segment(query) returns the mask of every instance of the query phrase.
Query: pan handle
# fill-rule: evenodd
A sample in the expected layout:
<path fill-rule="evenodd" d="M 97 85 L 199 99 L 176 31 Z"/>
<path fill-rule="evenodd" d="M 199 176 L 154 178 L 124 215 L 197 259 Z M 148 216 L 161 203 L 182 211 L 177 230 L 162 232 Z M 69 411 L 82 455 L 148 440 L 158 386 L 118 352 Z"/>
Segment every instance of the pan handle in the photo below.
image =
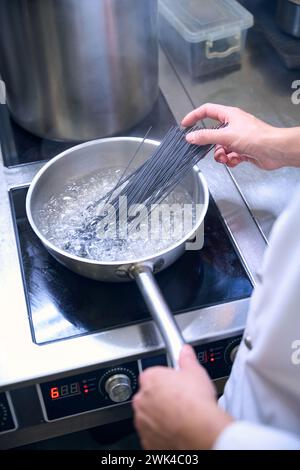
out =
<path fill-rule="evenodd" d="M 176 369 L 179 369 L 179 358 L 181 350 L 185 342 L 177 324 L 167 304 L 164 299 L 160 290 L 154 278 L 152 268 L 147 265 L 137 265 L 132 268 L 131 273 L 132 277 L 135 279 L 152 316 L 165 342 L 168 354 L 170 358 L 172 366 Z"/>

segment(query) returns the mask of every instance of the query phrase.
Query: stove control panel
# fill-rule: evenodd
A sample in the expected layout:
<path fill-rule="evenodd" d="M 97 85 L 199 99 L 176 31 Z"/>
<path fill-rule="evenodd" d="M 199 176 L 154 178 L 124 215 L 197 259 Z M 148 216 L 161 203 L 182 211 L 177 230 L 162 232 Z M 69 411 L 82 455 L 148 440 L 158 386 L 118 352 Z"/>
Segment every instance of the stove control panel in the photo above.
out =
<path fill-rule="evenodd" d="M 107 368 L 45 383 L 38 385 L 38 391 L 42 404 L 45 420 L 51 421 L 116 405 L 130 401 L 138 386 L 138 378 L 139 372 L 138 361 L 128 363 L 113 367 Z M 212 379 L 229 376 L 242 336 L 232 337 L 196 346 L 195 350 L 199 361 L 206 369 Z M 166 354 L 147 357 L 141 360 L 141 368 L 144 370 L 149 367 L 160 365 L 167 366 Z"/>
<path fill-rule="evenodd" d="M 0 393 L 0 434 L 12 431 L 16 429 L 17 428 L 16 421 L 14 414 L 14 413 L 10 399 L 8 394 L 4 392 Z"/>
<path fill-rule="evenodd" d="M 217 379 L 225 377 L 229 375 L 239 347 L 243 335 L 238 335 L 238 336 L 227 338 L 197 346 L 194 347 L 196 353 L 200 364 L 204 366 L 212 379 Z M 158 366 L 167 366 L 168 364 L 166 355 L 159 355 L 146 358 L 141 361 L 143 370 L 149 367 Z"/>
<path fill-rule="evenodd" d="M 40 396 L 44 414 L 46 420 L 50 421 L 99 409 L 129 401 L 137 389 L 138 367 L 138 362 L 132 362 L 119 366 L 103 369 L 45 383 L 38 385 L 38 391 Z"/>
<path fill-rule="evenodd" d="M 243 335 L 223 339 L 194 347 L 200 364 L 204 366 L 212 379 L 216 379 L 229 376 L 229 375 L 238 350 Z"/>

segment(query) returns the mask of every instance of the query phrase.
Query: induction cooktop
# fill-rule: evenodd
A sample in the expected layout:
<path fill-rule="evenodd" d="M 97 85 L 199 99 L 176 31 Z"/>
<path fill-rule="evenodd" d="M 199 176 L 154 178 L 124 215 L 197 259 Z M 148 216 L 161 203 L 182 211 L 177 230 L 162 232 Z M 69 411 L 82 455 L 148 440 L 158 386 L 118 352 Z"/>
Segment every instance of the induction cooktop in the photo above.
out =
<path fill-rule="evenodd" d="M 33 341 L 40 345 L 69 338 L 112 329 L 149 320 L 150 316 L 135 282 L 121 283 L 106 283 L 87 279 L 70 271 L 51 257 L 32 230 L 26 217 L 25 202 L 27 186 L 10 190 L 10 196 L 19 251 L 19 256 Z M 176 263 L 155 276 L 164 296 L 174 314 L 182 313 L 217 304 L 249 297 L 252 290 L 252 285 L 212 197 L 205 221 L 205 238 L 203 250 L 195 251 L 187 251 Z M 3 124 L 0 139 L 6 166 L 20 165 L 49 159 L 72 145 L 70 142 L 66 143 L 44 140 L 29 133 L 18 126 L 9 116 L 6 107 L 0 107 L 0 120 Z M 164 97 L 161 92 L 150 114 L 135 127 L 124 134 L 131 136 L 144 136 L 151 126 L 148 137 L 160 140 L 175 121 Z"/>
<path fill-rule="evenodd" d="M 150 316 L 135 282 L 117 283 L 101 282 L 87 279 L 70 271 L 52 258 L 32 230 L 27 219 L 25 209 L 26 188 L 11 189 L 11 199 L 19 248 L 19 253 L 33 342 L 42 344 L 87 334 L 98 332 L 149 320 Z M 252 290 L 252 285 L 243 266 L 242 262 L 234 247 L 214 201 L 210 199 L 209 209 L 205 220 L 204 247 L 197 251 L 188 251 L 171 266 L 155 276 L 166 300 L 174 314 L 182 313 L 217 304 L 249 297 Z"/>

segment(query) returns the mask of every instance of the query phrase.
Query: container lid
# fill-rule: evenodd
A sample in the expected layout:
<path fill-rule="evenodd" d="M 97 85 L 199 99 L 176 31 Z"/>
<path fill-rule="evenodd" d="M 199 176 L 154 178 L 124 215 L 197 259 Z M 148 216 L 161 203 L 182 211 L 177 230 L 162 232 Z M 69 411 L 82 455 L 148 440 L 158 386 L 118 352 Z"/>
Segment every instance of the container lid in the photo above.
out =
<path fill-rule="evenodd" d="M 250 13 L 235 0 L 159 0 L 159 12 L 178 32 L 186 41 L 193 43 L 200 42 L 208 39 L 212 41 L 233 35 L 242 30 L 250 28 L 254 23 L 252 14 Z"/>

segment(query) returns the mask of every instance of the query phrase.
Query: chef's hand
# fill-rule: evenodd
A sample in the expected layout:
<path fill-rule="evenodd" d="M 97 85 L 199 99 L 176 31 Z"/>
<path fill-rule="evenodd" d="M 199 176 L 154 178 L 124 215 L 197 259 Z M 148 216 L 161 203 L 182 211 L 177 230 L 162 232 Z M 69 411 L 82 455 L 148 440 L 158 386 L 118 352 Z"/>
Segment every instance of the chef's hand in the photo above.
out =
<path fill-rule="evenodd" d="M 133 404 L 135 425 L 140 437 L 142 445 L 145 449 L 183 450 L 211 449 L 218 435 L 234 420 L 217 406 L 215 390 L 204 368 L 200 366 L 193 350 L 190 346 L 184 346 L 180 358 L 180 371 L 164 367 L 154 367 L 148 369 L 140 375 L 140 389 L 133 399 Z"/>
<path fill-rule="evenodd" d="M 227 127 L 215 130 L 211 129 L 206 129 L 189 133 L 186 138 L 191 143 L 200 145 L 209 144 L 216 144 L 215 153 L 215 160 L 230 167 L 234 167 L 243 162 L 250 162 L 263 169 L 270 170 L 276 169 L 285 166 L 300 166 L 300 154 L 299 150 L 300 128 L 293 128 L 285 129 L 273 127 L 242 110 L 238 108 L 208 103 L 186 115 L 182 122 L 182 126 L 187 127 L 194 125 L 198 121 L 207 118 L 215 119 L 223 123 L 228 123 Z"/>

